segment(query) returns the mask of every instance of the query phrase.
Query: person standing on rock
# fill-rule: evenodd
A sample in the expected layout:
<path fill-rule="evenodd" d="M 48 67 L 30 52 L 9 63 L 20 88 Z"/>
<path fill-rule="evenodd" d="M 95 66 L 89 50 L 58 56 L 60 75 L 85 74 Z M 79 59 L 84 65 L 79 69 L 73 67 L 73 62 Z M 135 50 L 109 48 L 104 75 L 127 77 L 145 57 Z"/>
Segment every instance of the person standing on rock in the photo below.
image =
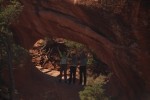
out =
<path fill-rule="evenodd" d="M 66 84 L 67 82 L 67 58 L 68 60 L 69 53 L 67 54 L 66 52 L 60 53 L 62 52 L 58 49 L 60 48 L 57 48 L 60 56 L 60 75 L 59 82 L 63 81 L 62 80 L 62 74 L 64 71 L 64 78 Z"/>
<path fill-rule="evenodd" d="M 69 84 L 71 84 L 72 80 L 75 85 L 76 77 L 76 71 L 78 63 L 78 58 L 76 52 L 74 52 L 71 56 L 71 62 L 70 69 L 70 73 Z"/>
<path fill-rule="evenodd" d="M 80 76 L 79 80 L 80 82 L 78 83 L 82 85 L 82 81 L 84 85 L 86 85 L 87 75 L 86 76 L 86 71 L 87 67 L 86 69 L 87 65 L 87 60 L 88 62 L 87 56 L 83 50 L 80 55 L 80 63 L 79 72 Z M 83 82 L 83 80 L 84 80 L 84 81 Z"/>

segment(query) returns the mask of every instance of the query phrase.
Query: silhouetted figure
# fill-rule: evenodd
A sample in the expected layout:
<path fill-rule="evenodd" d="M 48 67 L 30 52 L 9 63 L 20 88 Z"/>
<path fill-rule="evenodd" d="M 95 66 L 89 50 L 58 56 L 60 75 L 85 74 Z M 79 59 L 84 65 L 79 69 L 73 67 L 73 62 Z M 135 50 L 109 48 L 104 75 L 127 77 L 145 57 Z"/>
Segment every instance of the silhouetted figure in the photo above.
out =
<path fill-rule="evenodd" d="M 86 70 L 87 68 L 86 67 L 87 67 L 87 61 L 89 61 L 87 60 L 87 57 L 86 55 L 85 52 L 82 51 L 80 55 L 80 67 L 79 68 L 80 79 L 79 79 L 80 81 L 79 84 L 81 84 L 82 85 L 82 82 L 85 82 L 83 84 L 86 85 L 87 75 L 86 75 Z M 84 81 L 83 81 L 84 80 Z"/>
<path fill-rule="evenodd" d="M 64 78 L 66 84 L 67 81 L 67 61 L 69 53 L 67 54 L 66 52 L 60 53 L 62 52 L 58 49 L 60 48 L 57 48 L 59 52 L 60 58 L 61 56 L 60 63 L 60 77 L 59 82 L 61 82 L 62 78 L 62 74 L 64 71 Z"/>
<path fill-rule="evenodd" d="M 78 62 L 77 55 L 75 53 L 71 55 L 71 59 L 70 72 L 69 85 L 70 83 L 71 85 L 72 79 L 74 84 L 76 80 L 76 71 Z"/>

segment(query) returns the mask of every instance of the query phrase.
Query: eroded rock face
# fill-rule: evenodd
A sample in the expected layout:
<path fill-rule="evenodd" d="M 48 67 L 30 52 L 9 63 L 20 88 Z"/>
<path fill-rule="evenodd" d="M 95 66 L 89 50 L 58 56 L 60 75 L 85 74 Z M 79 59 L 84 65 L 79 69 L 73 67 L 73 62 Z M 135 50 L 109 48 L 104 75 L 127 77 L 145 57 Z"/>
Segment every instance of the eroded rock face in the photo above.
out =
<path fill-rule="evenodd" d="M 24 47 L 28 49 L 32 47 L 32 46 L 37 40 L 46 36 L 49 37 L 61 37 L 83 43 L 87 45 L 94 50 L 98 57 L 110 67 L 113 73 L 113 76 L 110 82 L 110 94 L 115 98 L 119 98 L 119 100 L 144 100 L 148 99 L 149 94 L 150 90 L 150 80 L 149 75 L 150 67 L 150 47 L 149 38 L 150 38 L 148 25 L 149 25 L 148 19 L 150 16 L 149 9 L 148 0 L 138 0 L 134 1 L 126 0 L 120 0 L 116 2 L 109 2 L 109 0 L 101 0 L 102 1 L 108 1 L 106 2 L 100 2 L 100 0 L 97 0 L 91 3 L 86 2 L 87 0 L 20 0 L 24 6 L 24 8 L 19 20 L 12 28 L 15 34 L 14 36 L 17 42 Z"/>

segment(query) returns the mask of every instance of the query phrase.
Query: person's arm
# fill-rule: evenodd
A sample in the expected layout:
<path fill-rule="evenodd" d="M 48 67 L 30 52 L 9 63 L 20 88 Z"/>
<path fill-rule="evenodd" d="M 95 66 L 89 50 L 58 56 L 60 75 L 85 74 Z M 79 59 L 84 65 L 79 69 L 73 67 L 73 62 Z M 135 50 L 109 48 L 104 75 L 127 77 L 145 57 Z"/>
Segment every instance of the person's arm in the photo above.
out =
<path fill-rule="evenodd" d="M 69 52 L 68 50 L 66 58 L 67 57 L 68 58 L 70 54 L 70 50 Z"/>
<path fill-rule="evenodd" d="M 58 47 L 57 48 L 58 51 L 60 56 L 62 57 L 62 53 L 60 51 Z"/>

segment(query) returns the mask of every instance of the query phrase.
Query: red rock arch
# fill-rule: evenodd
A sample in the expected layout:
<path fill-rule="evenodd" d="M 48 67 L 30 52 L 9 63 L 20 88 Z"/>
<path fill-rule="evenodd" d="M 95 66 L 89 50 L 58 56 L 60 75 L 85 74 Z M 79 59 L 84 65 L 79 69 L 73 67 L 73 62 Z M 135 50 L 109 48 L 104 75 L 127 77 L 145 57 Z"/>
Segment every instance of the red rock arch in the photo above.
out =
<path fill-rule="evenodd" d="M 110 92 L 115 96 L 119 96 L 123 99 L 133 100 L 142 99 L 142 96 L 146 93 L 150 92 L 150 78 L 148 77 L 150 68 L 149 67 L 150 63 L 149 62 L 150 58 L 149 45 L 149 38 L 147 26 L 148 17 L 144 13 L 148 12 L 146 4 L 146 0 L 141 0 L 130 2 L 127 0 L 125 5 L 121 5 L 121 12 L 115 12 L 111 10 L 106 10 L 102 8 L 91 8 L 87 6 L 81 5 L 75 5 L 71 3 L 72 1 L 68 2 L 59 0 L 55 1 L 54 0 L 50 1 L 30 0 L 20 0 L 24 6 L 24 8 L 18 22 L 12 28 L 15 34 L 14 36 L 17 42 L 25 48 L 30 49 L 34 42 L 39 39 L 46 36 L 49 37 L 61 37 L 83 43 L 87 45 L 94 50 L 98 57 L 100 59 L 108 65 L 110 66 L 114 74 L 114 79 L 110 82 L 112 90 L 116 90 L 118 92 Z"/>

